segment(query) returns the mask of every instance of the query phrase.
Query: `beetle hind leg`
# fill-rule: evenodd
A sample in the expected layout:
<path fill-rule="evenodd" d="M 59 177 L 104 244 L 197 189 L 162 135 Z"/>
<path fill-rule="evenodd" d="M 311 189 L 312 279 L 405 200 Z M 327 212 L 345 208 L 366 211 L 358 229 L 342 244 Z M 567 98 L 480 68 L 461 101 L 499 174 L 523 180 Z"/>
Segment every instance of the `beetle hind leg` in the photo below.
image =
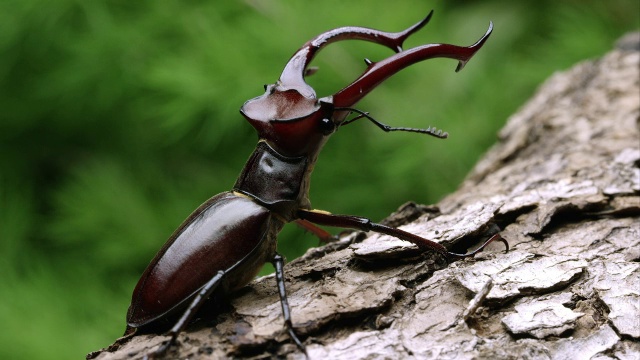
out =
<path fill-rule="evenodd" d="M 165 341 L 152 353 L 144 356 L 144 360 L 151 358 L 161 357 L 165 355 L 169 348 L 177 343 L 177 337 L 179 333 L 183 331 L 193 318 L 196 313 L 218 286 L 225 275 L 225 271 L 220 270 L 203 286 L 179 319 L 175 324 L 166 334 L 170 336 L 170 339 Z"/>

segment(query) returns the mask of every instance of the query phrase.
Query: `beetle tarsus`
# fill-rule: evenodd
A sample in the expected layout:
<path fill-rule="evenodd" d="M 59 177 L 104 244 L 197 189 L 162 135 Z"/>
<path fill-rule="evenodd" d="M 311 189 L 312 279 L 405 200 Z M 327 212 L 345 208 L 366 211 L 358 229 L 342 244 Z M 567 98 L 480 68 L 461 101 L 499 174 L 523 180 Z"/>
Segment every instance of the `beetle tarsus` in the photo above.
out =
<path fill-rule="evenodd" d="M 472 257 L 478 253 L 483 251 L 486 246 L 495 241 L 501 241 L 505 246 L 505 252 L 509 252 L 509 244 L 507 240 L 503 238 L 499 232 L 494 234 L 479 247 L 472 251 L 464 254 L 460 254 L 448 252 L 447 255 L 453 258 L 459 259 L 463 258 Z"/>

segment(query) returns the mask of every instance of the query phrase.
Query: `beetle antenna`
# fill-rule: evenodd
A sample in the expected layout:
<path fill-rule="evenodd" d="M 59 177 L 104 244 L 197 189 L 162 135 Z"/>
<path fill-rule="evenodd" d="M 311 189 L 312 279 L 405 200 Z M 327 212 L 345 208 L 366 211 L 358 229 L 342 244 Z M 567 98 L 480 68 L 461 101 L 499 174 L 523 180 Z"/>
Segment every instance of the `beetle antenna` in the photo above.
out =
<path fill-rule="evenodd" d="M 448 133 L 438 129 L 434 127 L 429 127 L 426 129 L 415 128 L 401 127 L 392 127 L 378 121 L 369 115 L 369 113 L 354 108 L 346 107 L 337 107 L 333 110 L 345 110 L 359 114 L 355 117 L 344 121 L 339 125 L 342 126 L 351 123 L 357 120 L 362 118 L 366 118 L 381 129 L 386 132 L 395 131 L 401 131 L 412 132 L 430 135 L 440 139 L 444 139 L 448 137 Z"/>

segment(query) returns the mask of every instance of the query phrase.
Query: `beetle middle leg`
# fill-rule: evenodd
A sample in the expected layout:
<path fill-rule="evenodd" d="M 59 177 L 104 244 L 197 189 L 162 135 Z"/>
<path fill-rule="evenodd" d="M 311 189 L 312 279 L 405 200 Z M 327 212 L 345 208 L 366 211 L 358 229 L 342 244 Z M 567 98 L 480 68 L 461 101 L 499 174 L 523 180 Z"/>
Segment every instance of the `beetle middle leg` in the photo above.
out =
<path fill-rule="evenodd" d="M 172 337 L 168 340 L 163 342 L 160 347 L 150 354 L 150 356 L 145 355 L 144 359 L 159 357 L 163 356 L 172 345 L 176 344 L 178 334 L 183 331 L 193 318 L 197 312 L 219 285 L 225 274 L 225 271 L 220 270 L 203 286 L 179 319 L 175 324 L 166 334 Z"/>
<path fill-rule="evenodd" d="M 297 336 L 293 328 L 290 311 L 286 293 L 284 277 L 284 259 L 280 254 L 276 253 L 273 258 L 272 263 L 275 269 L 275 275 L 278 288 L 278 291 L 280 298 L 283 316 L 285 321 L 285 325 L 291 338 L 302 352 L 308 355 L 305 347 Z"/>

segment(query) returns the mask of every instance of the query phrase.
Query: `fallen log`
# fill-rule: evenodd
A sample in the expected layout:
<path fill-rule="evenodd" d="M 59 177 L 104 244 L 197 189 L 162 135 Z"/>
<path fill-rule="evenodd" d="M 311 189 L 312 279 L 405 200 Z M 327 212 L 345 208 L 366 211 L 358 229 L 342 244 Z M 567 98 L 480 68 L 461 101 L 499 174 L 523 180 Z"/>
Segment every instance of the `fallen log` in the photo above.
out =
<path fill-rule="evenodd" d="M 507 254 L 497 245 L 473 258 L 449 264 L 435 254 L 421 254 L 413 245 L 384 235 L 353 233 L 327 246 L 312 249 L 286 266 L 286 279 L 294 326 L 306 344 L 310 359 L 449 358 L 461 359 L 482 358 L 588 359 L 596 356 L 622 358 L 640 356 L 640 116 L 639 33 L 622 38 L 614 50 L 599 59 L 580 63 L 569 70 L 553 75 L 501 130 L 498 143 L 480 161 L 457 191 L 432 207 L 408 203 L 385 221 L 405 230 L 462 250 L 481 239 L 483 232 L 497 224 L 512 247 Z M 231 297 L 228 306 L 215 314 L 205 316 L 178 337 L 179 345 L 172 347 L 166 358 L 264 358 L 275 357 L 304 358 L 285 332 L 274 276 L 266 276 L 254 281 Z M 97 359 L 140 359 L 168 337 L 150 334 L 116 341 L 111 347 L 88 355 Z"/>

